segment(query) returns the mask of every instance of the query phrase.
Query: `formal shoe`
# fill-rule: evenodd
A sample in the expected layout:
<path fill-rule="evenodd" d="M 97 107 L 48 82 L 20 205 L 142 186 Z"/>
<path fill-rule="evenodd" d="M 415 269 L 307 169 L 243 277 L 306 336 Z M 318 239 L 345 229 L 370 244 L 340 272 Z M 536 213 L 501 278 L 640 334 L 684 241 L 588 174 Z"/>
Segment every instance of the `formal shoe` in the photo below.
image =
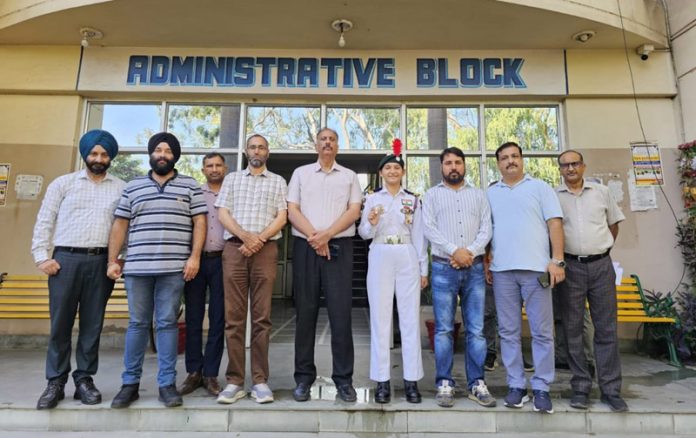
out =
<path fill-rule="evenodd" d="M 450 384 L 449 380 L 442 380 L 439 385 L 437 389 L 436 397 L 435 397 L 437 405 L 441 407 L 452 407 L 454 404 L 454 388 Z"/>
<path fill-rule="evenodd" d="M 407 402 L 412 403 L 421 403 L 422 399 L 421 395 L 418 389 L 417 382 L 413 381 L 404 380 L 404 389 Z"/>
<path fill-rule="evenodd" d="M 76 387 L 74 395 L 74 400 L 81 400 L 82 404 L 91 405 L 98 404 L 102 402 L 102 396 L 99 390 L 95 386 L 91 377 L 85 377 L 76 382 Z"/>
<path fill-rule="evenodd" d="M 120 390 L 113 400 L 111 404 L 111 408 L 119 409 L 129 407 L 131 403 L 139 398 L 139 383 L 134 384 L 126 384 L 122 385 Z"/>
<path fill-rule="evenodd" d="M 274 397 L 272 391 L 266 383 L 259 383 L 252 386 L 251 395 L 252 399 L 257 403 L 261 404 L 270 403 L 274 401 Z"/>
<path fill-rule="evenodd" d="M 174 384 L 170 385 L 159 387 L 159 394 L 158 401 L 163 402 L 166 407 L 175 407 L 183 405 L 183 400 L 180 394 L 178 393 Z"/>
<path fill-rule="evenodd" d="M 555 368 L 558 369 L 565 370 L 569 370 L 570 368 L 569 364 L 567 362 L 556 360 L 555 363 Z"/>
<path fill-rule="evenodd" d="M 472 386 L 469 393 L 468 398 L 476 402 L 482 406 L 487 407 L 496 407 L 496 399 L 490 394 L 488 389 L 483 379 L 478 379 Z"/>
<path fill-rule="evenodd" d="M 200 372 L 193 372 L 188 374 L 186 378 L 178 390 L 179 394 L 184 395 L 188 394 L 192 392 L 198 388 L 204 385 L 202 376 Z"/>
<path fill-rule="evenodd" d="M 386 381 L 384 382 L 378 382 L 377 387 L 375 393 L 375 403 L 389 403 L 391 399 L 390 382 Z"/>
<path fill-rule="evenodd" d="M 547 391 L 539 390 L 533 390 L 533 410 L 536 412 L 540 412 L 550 414 L 554 413 L 551 400 L 550 395 Z"/>
<path fill-rule="evenodd" d="M 572 396 L 570 400 L 570 405 L 572 408 L 586 410 L 589 406 L 589 398 L 587 393 L 576 391 Z"/>
<path fill-rule="evenodd" d="M 527 360 L 523 358 L 523 363 L 524 371 L 527 372 L 534 372 L 535 370 L 535 366 L 533 365 L 534 364 L 527 361 Z"/>
<path fill-rule="evenodd" d="M 64 399 L 64 390 L 65 382 L 59 378 L 50 380 L 49 381 L 46 388 L 40 397 L 37 403 L 37 409 L 39 410 L 55 408 L 60 400 Z"/>
<path fill-rule="evenodd" d="M 217 399 L 217 403 L 224 404 L 231 404 L 245 397 L 246 397 L 246 392 L 243 387 L 238 385 L 232 384 L 227 384 L 224 390 L 218 395 Z"/>
<path fill-rule="evenodd" d="M 504 405 L 509 408 L 519 408 L 523 407 L 524 403 L 529 402 L 529 397 L 526 389 L 522 388 L 516 388 L 510 387 L 507 395 L 504 400 Z"/>
<path fill-rule="evenodd" d="M 610 395 L 602 394 L 600 400 L 603 403 L 608 405 L 613 412 L 624 412 L 628 411 L 628 407 L 625 401 L 618 395 Z"/>
<path fill-rule="evenodd" d="M 293 397 L 295 401 L 300 402 L 308 401 L 310 398 L 311 384 L 301 382 L 296 385 L 293 391 Z"/>
<path fill-rule="evenodd" d="M 352 403 L 357 401 L 357 394 L 353 386 L 349 383 L 344 383 L 346 384 L 341 384 L 336 386 L 337 394 L 339 398 L 343 401 Z"/>
<path fill-rule="evenodd" d="M 494 355 L 490 355 L 490 354 L 486 356 L 486 357 L 484 365 L 484 369 L 487 371 L 491 371 L 495 370 L 497 364 L 496 361 L 496 356 Z"/>
<path fill-rule="evenodd" d="M 218 396 L 222 389 L 219 384 L 217 377 L 202 377 L 202 385 L 207 391 L 210 395 L 214 396 Z"/>

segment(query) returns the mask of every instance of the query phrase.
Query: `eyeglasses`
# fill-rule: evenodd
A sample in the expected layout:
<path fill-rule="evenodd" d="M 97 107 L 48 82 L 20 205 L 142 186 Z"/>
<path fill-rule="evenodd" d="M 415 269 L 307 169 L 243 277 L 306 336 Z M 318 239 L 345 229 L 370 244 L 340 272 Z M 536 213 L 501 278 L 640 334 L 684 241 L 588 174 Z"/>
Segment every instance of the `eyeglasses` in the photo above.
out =
<path fill-rule="evenodd" d="M 576 168 L 576 169 L 581 167 L 585 164 L 581 161 L 577 161 L 573 162 L 565 163 L 560 163 L 559 166 L 562 169 Z"/>

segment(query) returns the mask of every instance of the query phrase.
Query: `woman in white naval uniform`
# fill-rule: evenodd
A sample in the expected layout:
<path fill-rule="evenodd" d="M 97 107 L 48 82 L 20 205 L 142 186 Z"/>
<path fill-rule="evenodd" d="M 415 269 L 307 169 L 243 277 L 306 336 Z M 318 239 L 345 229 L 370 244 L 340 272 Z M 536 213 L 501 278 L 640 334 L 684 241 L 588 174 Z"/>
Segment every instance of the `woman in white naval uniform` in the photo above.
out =
<path fill-rule="evenodd" d="M 396 138 L 393 153 L 383 158 L 379 164 L 379 171 L 384 183 L 384 187 L 367 196 L 358 233 L 365 239 L 372 239 L 368 260 L 367 287 L 370 310 L 371 339 L 370 378 L 378 383 L 374 400 L 379 403 L 388 403 L 391 399 L 390 376 L 390 343 L 394 294 L 396 296 L 401 337 L 404 385 L 407 402 L 420 403 L 422 399 L 416 384 L 424 375 L 422 366 L 419 310 L 421 289 L 427 286 L 428 278 L 427 244 L 422 230 L 421 207 L 418 197 L 402 188 L 401 181 L 405 173 L 403 160 L 400 154 L 400 142 Z"/>

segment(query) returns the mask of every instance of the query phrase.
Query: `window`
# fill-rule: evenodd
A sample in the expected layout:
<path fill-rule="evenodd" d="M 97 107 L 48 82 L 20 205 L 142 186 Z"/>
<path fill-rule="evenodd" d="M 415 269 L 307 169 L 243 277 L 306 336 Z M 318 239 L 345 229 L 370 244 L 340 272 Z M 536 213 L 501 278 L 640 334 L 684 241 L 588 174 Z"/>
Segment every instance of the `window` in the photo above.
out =
<path fill-rule="evenodd" d="M 396 137 L 400 137 L 400 108 L 355 108 L 349 107 L 339 108 L 335 107 L 327 109 L 327 121 L 326 126 L 336 131 L 339 135 L 339 148 L 353 150 L 382 150 L 391 148 L 392 140 Z"/>
<path fill-rule="evenodd" d="M 168 105 L 167 131 L 175 135 L 179 140 L 183 148 L 235 148 L 238 142 L 239 134 L 240 105 L 222 106 L 194 105 Z"/>
<path fill-rule="evenodd" d="M 92 103 L 89 108 L 87 130 L 102 129 L 110 132 L 115 137 L 121 148 L 146 147 L 148 139 L 154 134 L 161 131 L 162 123 L 161 105 L 148 103 L 139 104 L 121 103 L 108 104 L 102 103 Z"/>
<path fill-rule="evenodd" d="M 320 116 L 321 112 L 320 107 L 266 106 L 249 106 L 247 112 L 245 139 L 254 134 L 261 134 L 268 140 L 270 149 L 300 150 L 314 150 L 314 137 L 321 126 Z"/>

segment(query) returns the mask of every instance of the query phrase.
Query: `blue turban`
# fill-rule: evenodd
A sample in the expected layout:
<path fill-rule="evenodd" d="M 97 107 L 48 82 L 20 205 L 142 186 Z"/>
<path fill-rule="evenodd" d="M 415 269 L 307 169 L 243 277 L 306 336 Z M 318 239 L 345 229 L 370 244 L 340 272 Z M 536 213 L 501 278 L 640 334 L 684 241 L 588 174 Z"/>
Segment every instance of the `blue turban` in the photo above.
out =
<path fill-rule="evenodd" d="M 95 146 L 98 145 L 102 146 L 106 151 L 111 159 L 113 160 L 118 152 L 118 144 L 113 135 L 106 131 L 98 129 L 94 129 L 89 131 L 82 136 L 79 143 L 79 151 L 84 161 Z"/>

